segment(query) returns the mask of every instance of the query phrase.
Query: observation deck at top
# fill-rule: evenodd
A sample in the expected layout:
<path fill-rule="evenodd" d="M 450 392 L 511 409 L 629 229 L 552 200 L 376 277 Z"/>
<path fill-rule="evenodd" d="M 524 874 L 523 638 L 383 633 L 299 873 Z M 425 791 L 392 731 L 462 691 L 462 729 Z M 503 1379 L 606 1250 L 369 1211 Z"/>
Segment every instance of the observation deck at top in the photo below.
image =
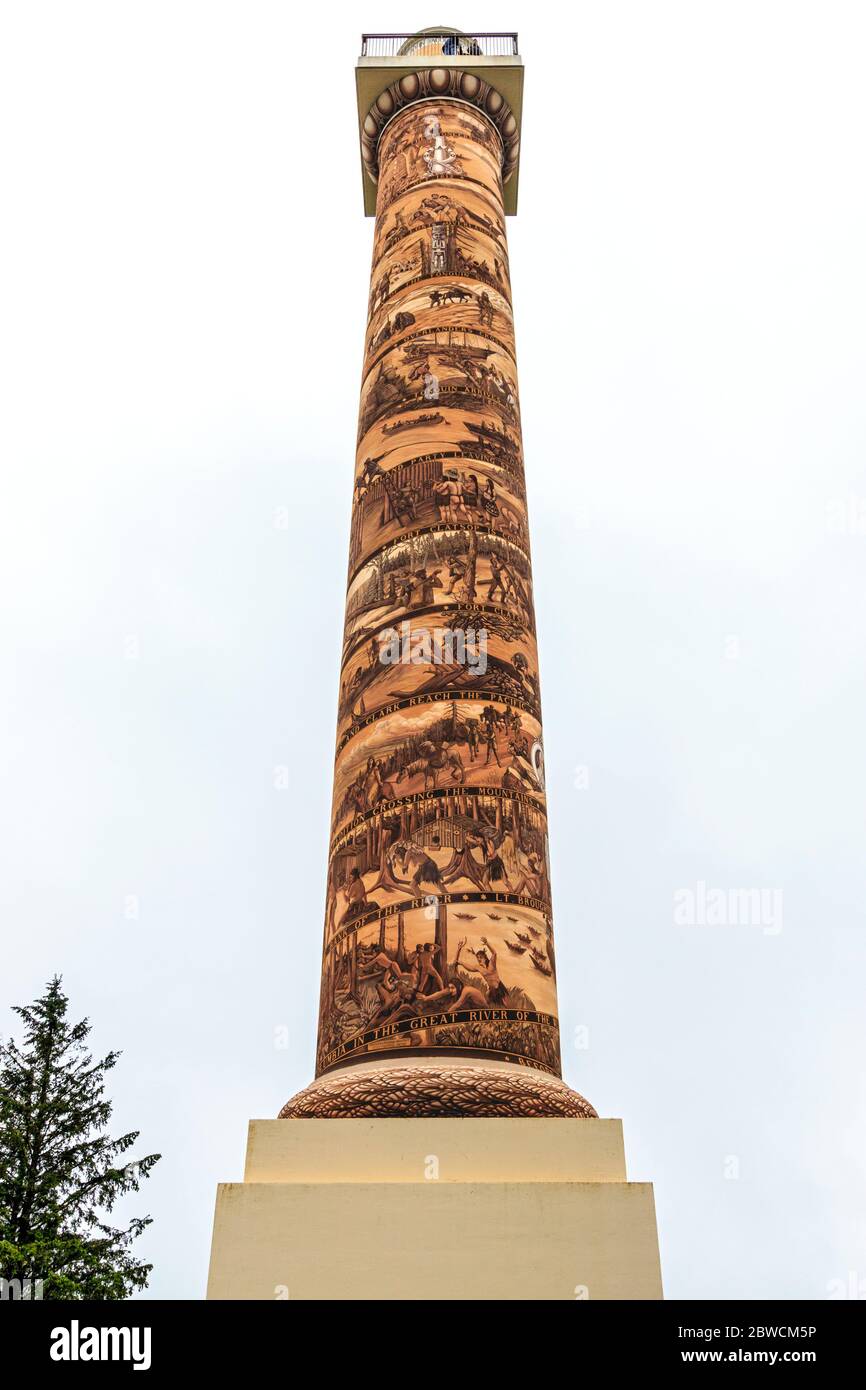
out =
<path fill-rule="evenodd" d="M 501 133 L 506 153 L 503 171 L 505 213 L 512 215 L 517 211 L 520 142 L 523 96 L 523 63 L 518 53 L 517 32 L 469 33 L 441 26 L 411 34 L 364 34 L 355 73 L 365 215 L 374 216 L 376 204 L 377 148 L 380 133 L 392 115 L 414 100 L 437 97 L 466 101 L 488 114 Z"/>

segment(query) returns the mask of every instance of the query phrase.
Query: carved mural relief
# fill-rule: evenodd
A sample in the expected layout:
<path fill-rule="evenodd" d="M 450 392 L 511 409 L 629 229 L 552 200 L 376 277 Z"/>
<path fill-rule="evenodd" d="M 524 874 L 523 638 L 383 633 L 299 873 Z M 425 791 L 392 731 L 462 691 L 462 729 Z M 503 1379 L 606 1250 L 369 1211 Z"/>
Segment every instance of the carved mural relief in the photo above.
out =
<path fill-rule="evenodd" d="M 317 1070 L 320 1074 L 354 1058 L 417 1053 L 493 1056 L 560 1074 L 555 964 L 551 917 L 539 681 L 502 184 L 502 139 L 493 124 L 467 103 L 433 99 L 406 107 L 385 126 L 378 143 L 378 201 L 358 432 L 334 779 Z"/>

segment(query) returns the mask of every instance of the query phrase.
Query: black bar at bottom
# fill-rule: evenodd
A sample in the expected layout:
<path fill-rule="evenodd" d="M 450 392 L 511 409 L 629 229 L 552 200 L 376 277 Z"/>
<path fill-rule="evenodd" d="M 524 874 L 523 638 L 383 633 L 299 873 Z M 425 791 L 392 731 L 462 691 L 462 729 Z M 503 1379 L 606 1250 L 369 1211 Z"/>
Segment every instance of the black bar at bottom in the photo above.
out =
<path fill-rule="evenodd" d="M 140 1300 L 114 1304 L 8 1301 L 0 1305 L 5 1380 L 12 1384 L 13 1367 L 58 1378 L 127 1374 L 163 1376 L 166 1372 L 215 1371 L 223 1381 L 235 1371 L 251 1389 L 258 1374 L 270 1377 L 279 1369 L 294 1380 L 315 1349 L 315 1361 L 331 1373 L 343 1364 L 361 1370 L 374 1344 L 399 1358 L 415 1340 L 416 1318 L 426 1316 L 409 1308 L 396 1318 L 363 1302 L 354 1315 L 343 1303 L 332 1315 L 340 1335 L 323 1339 L 311 1324 L 309 1309 L 296 1302 L 171 1302 Z M 551 1341 L 560 1343 L 574 1371 L 587 1372 L 601 1361 L 612 1373 L 635 1369 L 649 1374 L 709 1365 L 755 1367 L 800 1366 L 827 1374 L 857 1361 L 863 1325 L 863 1309 L 854 1301 L 833 1302 L 779 1301 L 575 1302 L 537 1320 L 537 1314 L 527 1307 L 516 1330 L 513 1319 L 518 1314 L 470 1305 L 454 1321 L 440 1354 L 454 1366 L 454 1353 L 475 1344 L 483 1363 L 503 1365 L 507 1348 L 525 1350 L 532 1362 L 540 1352 L 547 1362 Z M 346 1325 L 358 1318 L 357 1333 Z"/>

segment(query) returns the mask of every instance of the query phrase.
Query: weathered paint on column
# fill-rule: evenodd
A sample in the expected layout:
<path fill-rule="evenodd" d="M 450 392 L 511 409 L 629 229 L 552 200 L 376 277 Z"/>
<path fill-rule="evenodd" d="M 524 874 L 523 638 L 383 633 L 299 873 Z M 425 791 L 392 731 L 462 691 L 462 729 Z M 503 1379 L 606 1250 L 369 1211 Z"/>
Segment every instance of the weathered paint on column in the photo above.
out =
<path fill-rule="evenodd" d="M 371 1049 L 481 1052 L 560 1072 L 548 872 L 538 679 L 513 327 L 501 182 L 501 139 L 492 124 L 465 104 L 421 102 L 395 117 L 379 141 L 380 176 L 352 522 L 335 781 L 318 1064 L 320 1072 Z"/>
<path fill-rule="evenodd" d="M 327 892 L 316 1083 L 282 1113 L 322 1115 L 322 1085 L 359 1062 L 496 1062 L 513 1076 L 523 1067 L 533 1072 L 512 1083 L 523 1098 L 514 1113 L 594 1113 L 588 1103 L 557 1081 L 557 1103 L 545 1106 L 537 1089 L 561 1074 L 538 670 L 511 295 L 502 190 L 503 140 L 493 123 L 466 102 L 421 100 L 394 115 L 378 140 L 379 183 L 353 502 Z M 512 1113 L 508 1077 L 496 1073 L 494 1113 Z M 332 1113 L 381 1113 L 374 1077 L 353 1110 Z M 438 1086 L 453 1114 L 467 1111 L 453 1075 Z M 480 1107 L 479 1073 L 470 1074 L 468 1107 Z M 392 1113 L 413 1113 L 408 1082 L 402 1082 L 402 1098 Z"/>

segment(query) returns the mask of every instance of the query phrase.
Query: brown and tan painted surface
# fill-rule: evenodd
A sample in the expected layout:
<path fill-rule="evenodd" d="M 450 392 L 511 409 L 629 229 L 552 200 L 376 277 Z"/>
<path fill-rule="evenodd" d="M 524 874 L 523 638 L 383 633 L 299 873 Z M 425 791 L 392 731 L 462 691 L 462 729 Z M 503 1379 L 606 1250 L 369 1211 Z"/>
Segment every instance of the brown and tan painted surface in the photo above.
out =
<path fill-rule="evenodd" d="M 352 1060 L 486 1057 L 560 1075 L 555 962 L 551 916 L 539 685 L 514 336 L 501 180 L 502 138 L 485 116 L 458 100 L 412 104 L 394 117 L 380 136 L 378 201 L 359 421 L 334 780 L 317 1070 L 324 1077 Z"/>

